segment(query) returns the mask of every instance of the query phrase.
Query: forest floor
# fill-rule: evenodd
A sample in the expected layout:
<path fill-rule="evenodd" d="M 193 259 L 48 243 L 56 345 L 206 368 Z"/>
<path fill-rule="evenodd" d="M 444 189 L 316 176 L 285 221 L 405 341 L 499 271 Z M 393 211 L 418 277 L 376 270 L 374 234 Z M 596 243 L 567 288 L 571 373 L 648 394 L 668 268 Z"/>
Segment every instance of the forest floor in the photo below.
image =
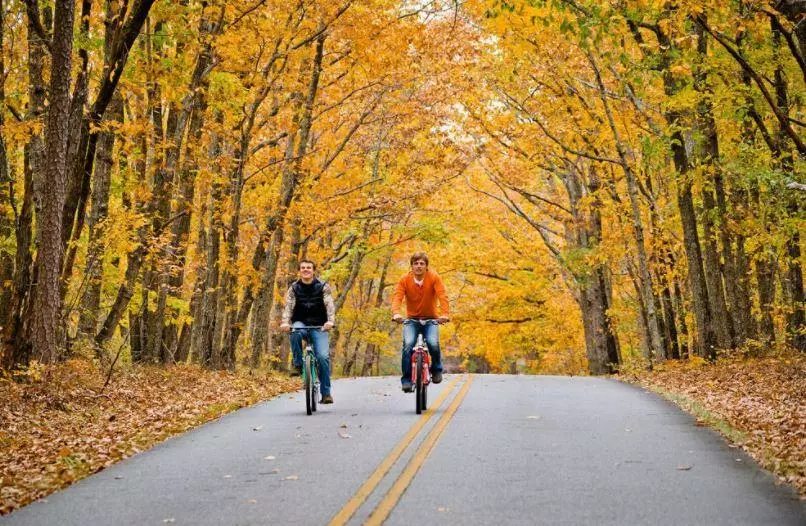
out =
<path fill-rule="evenodd" d="M 649 372 L 623 374 L 622 378 L 656 392 L 672 401 L 696 417 L 698 425 L 706 425 L 715 429 L 728 439 L 733 447 L 741 447 L 765 468 L 798 489 L 801 498 L 806 498 L 806 353 L 784 352 L 755 357 L 733 356 L 722 358 L 712 364 L 700 359 L 683 362 L 669 362 Z"/>
<path fill-rule="evenodd" d="M 232 411 L 298 388 L 299 382 L 282 375 L 236 373 L 209 371 L 195 366 L 155 367 L 130 367 L 116 372 L 107 386 L 102 388 L 107 377 L 88 361 L 73 360 L 50 369 L 30 367 L 18 382 L 0 376 L 0 516 L 7 513 L 175 435 Z"/>

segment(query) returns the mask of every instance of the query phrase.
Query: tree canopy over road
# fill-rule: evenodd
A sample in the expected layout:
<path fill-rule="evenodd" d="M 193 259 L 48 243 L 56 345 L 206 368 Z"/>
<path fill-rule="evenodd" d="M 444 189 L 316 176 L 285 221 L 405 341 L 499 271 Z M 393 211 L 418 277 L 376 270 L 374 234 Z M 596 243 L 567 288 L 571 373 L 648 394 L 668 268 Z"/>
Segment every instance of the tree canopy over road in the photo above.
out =
<path fill-rule="evenodd" d="M 738 348 L 805 347 L 802 236 L 804 228 L 804 118 L 806 29 L 804 2 L 748 0 L 707 8 L 700 2 L 513 1 L 273 0 L 14 2 L 2 1 L 0 113 L 0 318 L 4 369 L 80 356 L 145 363 L 197 362 L 211 368 L 285 366 L 287 347 L 277 333 L 279 301 L 301 258 L 313 258 L 335 290 L 340 329 L 334 343 L 338 371 L 365 375 L 395 363 L 396 337 L 388 320 L 388 286 L 406 269 L 407 253 L 424 247 L 447 283 L 457 317 L 444 336 L 451 352 L 475 371 L 526 371 L 606 373 L 625 363 L 644 365 Z"/>

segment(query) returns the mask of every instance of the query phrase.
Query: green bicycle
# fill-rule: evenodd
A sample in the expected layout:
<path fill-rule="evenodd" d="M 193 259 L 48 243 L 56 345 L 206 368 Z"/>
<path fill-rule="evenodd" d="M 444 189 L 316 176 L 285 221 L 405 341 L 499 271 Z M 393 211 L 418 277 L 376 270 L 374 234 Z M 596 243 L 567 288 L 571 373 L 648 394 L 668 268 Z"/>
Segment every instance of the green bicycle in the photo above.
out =
<path fill-rule="evenodd" d="M 303 352 L 303 361 L 302 372 L 303 386 L 305 391 L 306 409 L 307 415 L 310 415 L 317 410 L 317 396 L 319 395 L 318 362 L 313 349 L 312 343 L 307 338 Z M 291 328 L 291 332 L 302 332 L 302 330 L 315 329 L 321 329 L 321 326 L 300 326 Z"/>

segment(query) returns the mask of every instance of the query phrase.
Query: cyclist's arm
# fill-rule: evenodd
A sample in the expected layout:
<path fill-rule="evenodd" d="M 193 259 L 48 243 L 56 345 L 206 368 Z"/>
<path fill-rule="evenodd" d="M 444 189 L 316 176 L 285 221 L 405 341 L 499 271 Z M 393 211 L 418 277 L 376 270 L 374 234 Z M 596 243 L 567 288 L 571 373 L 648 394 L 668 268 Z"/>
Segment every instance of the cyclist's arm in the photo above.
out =
<path fill-rule="evenodd" d="M 323 297 L 326 310 L 327 314 L 327 321 L 332 324 L 335 324 L 335 306 L 333 298 L 332 290 L 329 284 L 326 283 L 323 288 Z"/>
<path fill-rule="evenodd" d="M 289 288 L 285 296 L 285 305 L 282 314 L 282 325 L 291 325 L 291 318 L 295 307 L 296 299 L 293 287 L 289 287 Z"/>
<path fill-rule="evenodd" d="M 450 310 L 449 303 L 445 287 L 441 277 L 437 275 L 435 281 L 435 291 L 437 298 L 439 302 L 439 307 L 440 317 L 446 318 L 450 318 Z"/>
<path fill-rule="evenodd" d="M 399 313 L 402 301 L 405 296 L 405 277 L 398 282 L 394 293 L 392 299 L 392 303 L 391 307 L 393 315 Z"/>

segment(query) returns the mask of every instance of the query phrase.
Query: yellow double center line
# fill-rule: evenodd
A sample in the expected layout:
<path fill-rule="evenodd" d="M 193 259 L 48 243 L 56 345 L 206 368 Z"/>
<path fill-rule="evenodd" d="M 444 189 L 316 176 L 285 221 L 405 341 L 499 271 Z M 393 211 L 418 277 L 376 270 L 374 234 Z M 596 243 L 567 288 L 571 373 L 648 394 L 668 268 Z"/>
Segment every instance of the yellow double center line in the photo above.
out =
<path fill-rule="evenodd" d="M 366 524 L 381 524 L 388 516 L 422 465 L 466 395 L 473 377 L 469 376 L 447 410 L 425 439 L 420 447 L 379 505 L 373 512 Z M 328 526 L 340 526 L 346 524 L 377 486 L 452 391 L 459 379 L 458 377 L 449 383 L 434 403 L 387 456 L 348 502 L 330 522 Z"/>

